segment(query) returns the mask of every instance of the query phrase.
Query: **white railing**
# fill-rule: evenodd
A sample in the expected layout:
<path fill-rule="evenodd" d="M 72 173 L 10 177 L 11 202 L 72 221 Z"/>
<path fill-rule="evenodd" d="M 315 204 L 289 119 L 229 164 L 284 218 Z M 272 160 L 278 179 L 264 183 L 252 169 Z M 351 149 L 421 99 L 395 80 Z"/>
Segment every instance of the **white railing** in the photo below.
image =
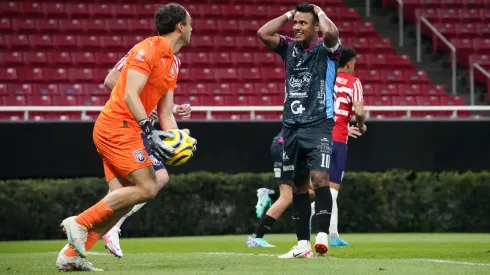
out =
<path fill-rule="evenodd" d="M 457 94 L 456 79 L 456 75 L 457 71 L 456 66 L 456 48 L 423 16 L 420 16 L 417 20 L 416 30 L 417 42 L 417 62 L 421 63 L 421 22 L 423 22 L 437 37 L 449 47 L 452 53 L 452 94 L 455 95 Z"/>
<path fill-rule="evenodd" d="M 470 101 L 471 105 L 474 105 L 475 103 L 475 86 L 474 73 L 474 69 L 476 69 L 480 71 L 482 73 L 490 80 L 490 73 L 488 72 L 482 67 L 477 63 L 474 63 L 470 65 L 470 73 L 469 71 L 470 77 L 469 75 L 470 81 Z"/>
<path fill-rule="evenodd" d="M 457 117 L 457 111 L 479 111 L 490 112 L 490 106 L 470 106 L 466 105 L 464 106 L 365 106 L 366 116 L 370 118 L 370 112 L 385 112 L 402 111 L 406 112 L 404 118 L 410 118 L 413 111 L 452 111 L 452 117 Z M 100 112 L 104 106 L 0 106 L 0 112 L 23 112 L 24 120 L 29 120 L 30 112 L 81 112 L 81 120 L 88 120 L 87 112 Z M 206 119 L 212 119 L 212 112 L 249 112 L 251 121 L 256 119 L 256 112 L 277 112 L 283 110 L 283 106 L 192 106 L 192 112 L 206 112 Z"/>
<path fill-rule="evenodd" d="M 399 9 L 398 7 L 399 26 L 399 46 L 402 47 L 403 47 L 404 41 L 404 21 L 403 4 L 403 0 L 396 0 L 397 4 L 398 2 Z M 365 14 L 368 19 L 371 15 L 371 5 L 370 0 L 366 0 L 366 12 Z"/>

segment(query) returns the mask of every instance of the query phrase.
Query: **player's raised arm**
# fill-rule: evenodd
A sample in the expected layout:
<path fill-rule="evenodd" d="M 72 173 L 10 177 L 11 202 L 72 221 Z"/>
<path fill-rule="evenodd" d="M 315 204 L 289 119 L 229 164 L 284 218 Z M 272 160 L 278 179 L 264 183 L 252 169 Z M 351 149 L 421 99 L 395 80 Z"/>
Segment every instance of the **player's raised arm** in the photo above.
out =
<path fill-rule="evenodd" d="M 118 69 L 114 68 L 113 68 L 106 77 L 104 81 L 104 86 L 110 90 L 112 91 L 112 90 L 116 84 L 117 80 L 118 79 L 120 75 L 120 71 Z"/>
<path fill-rule="evenodd" d="M 339 32 L 336 26 L 328 17 L 322 9 L 315 5 L 314 6 L 314 10 L 315 14 L 317 14 L 319 21 L 319 25 L 320 33 L 321 31 L 323 37 L 323 41 L 326 47 L 334 51 L 338 48 L 339 42 Z"/>
<path fill-rule="evenodd" d="M 257 35 L 266 47 L 272 50 L 274 50 L 278 48 L 280 44 L 280 37 L 277 33 L 285 23 L 286 24 L 288 21 L 293 19 L 296 10 L 292 10 L 283 15 L 280 16 L 268 22 L 264 25 L 258 30 Z"/>
<path fill-rule="evenodd" d="M 173 97 L 173 93 L 172 91 L 168 91 L 166 95 L 160 99 L 160 100 L 157 106 L 157 111 L 159 118 L 160 125 L 162 130 L 177 129 L 177 124 L 175 119 L 173 110 L 175 105 L 174 106 Z"/>

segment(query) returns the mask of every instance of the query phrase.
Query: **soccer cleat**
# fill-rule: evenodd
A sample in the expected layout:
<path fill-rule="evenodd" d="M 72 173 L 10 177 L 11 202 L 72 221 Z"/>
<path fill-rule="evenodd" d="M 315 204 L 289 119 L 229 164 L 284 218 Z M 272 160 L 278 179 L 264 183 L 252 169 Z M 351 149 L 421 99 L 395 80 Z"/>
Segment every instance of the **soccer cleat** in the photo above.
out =
<path fill-rule="evenodd" d="M 294 246 L 288 253 L 278 256 L 278 258 L 284 259 L 303 258 L 312 258 L 313 256 L 313 254 L 311 248 L 304 247 L 306 248 L 301 248 L 298 246 Z"/>
<path fill-rule="evenodd" d="M 319 256 L 323 256 L 327 254 L 328 252 L 328 234 L 321 232 L 317 234 L 315 245 L 315 250 Z"/>
<path fill-rule="evenodd" d="M 271 200 L 268 193 L 269 191 L 269 189 L 265 188 L 261 188 L 257 190 L 257 196 L 258 198 L 256 206 L 256 214 L 258 219 L 262 218 L 266 208 L 271 206 Z"/>
<path fill-rule="evenodd" d="M 84 258 L 87 256 L 87 252 L 85 248 L 85 244 L 88 232 L 87 228 L 79 224 L 75 220 L 75 216 L 64 219 L 60 225 L 66 234 L 68 239 L 69 244 L 71 244 L 81 257 Z"/>
<path fill-rule="evenodd" d="M 56 263 L 56 267 L 57 267 L 59 271 L 63 271 L 67 272 L 74 271 L 79 271 L 100 272 L 104 270 L 96 268 L 92 266 L 92 264 L 79 256 L 73 256 L 71 257 L 64 255 L 65 250 L 68 249 L 69 245 L 67 243 L 65 246 L 60 252 L 57 259 Z"/>
<path fill-rule="evenodd" d="M 115 257 L 120 258 L 124 255 L 120 247 L 119 238 L 121 230 L 115 227 L 114 227 L 102 237 L 105 245 L 105 248 L 109 250 L 109 252 L 115 256 Z"/>
<path fill-rule="evenodd" d="M 268 243 L 265 239 L 261 238 L 256 238 L 252 236 L 249 236 L 247 240 L 247 243 L 248 247 L 275 247 L 275 246 Z"/>
<path fill-rule="evenodd" d="M 340 247 L 349 246 L 349 244 L 343 240 L 337 235 L 331 235 L 330 238 L 330 246 L 333 247 Z"/>

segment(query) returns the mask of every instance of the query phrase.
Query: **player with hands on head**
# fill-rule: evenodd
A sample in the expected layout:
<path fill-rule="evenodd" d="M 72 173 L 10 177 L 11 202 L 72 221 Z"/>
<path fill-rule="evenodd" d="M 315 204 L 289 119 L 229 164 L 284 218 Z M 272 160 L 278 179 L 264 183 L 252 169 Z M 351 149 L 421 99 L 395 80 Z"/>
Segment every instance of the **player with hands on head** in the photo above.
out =
<path fill-rule="evenodd" d="M 155 197 L 162 187 L 157 180 L 150 155 L 141 136 L 142 131 L 147 138 L 150 151 L 160 162 L 172 156 L 174 149 L 162 141 L 162 137 L 174 137 L 172 133 L 165 130 L 178 129 L 173 112 L 174 103 L 173 98 L 177 77 L 173 55 L 190 42 L 192 20 L 185 8 L 178 4 L 173 3 L 160 6 L 155 15 L 155 21 L 158 36 L 148 37 L 133 48 L 129 55 L 108 101 L 95 122 L 93 134 L 94 143 L 103 162 L 105 177 L 112 190 L 103 199 L 77 216 L 67 217 L 60 225 L 66 233 L 70 246 L 60 252 L 56 265 L 61 271 L 83 270 L 100 271 L 95 269 L 84 260 L 89 249 L 107 232 L 135 205 L 149 200 Z M 156 105 L 159 121 L 162 131 L 156 130 L 150 122 L 149 115 Z"/>
<path fill-rule="evenodd" d="M 308 192 L 310 180 L 314 187 L 316 200 L 315 209 L 320 231 L 316 237 L 315 250 L 320 255 L 325 255 L 328 250 L 328 234 L 332 205 L 332 197 L 329 190 L 329 171 L 332 148 L 332 130 L 334 123 L 334 106 L 333 97 L 337 66 L 341 51 L 338 29 L 335 25 L 319 7 L 306 3 L 300 3 L 294 9 L 268 22 L 258 30 L 258 36 L 265 46 L 280 55 L 283 59 L 286 77 L 285 82 L 285 96 L 283 114 L 283 127 L 284 151 L 282 180 L 294 182 L 296 189 L 293 195 L 293 218 L 295 223 L 298 245 L 279 258 L 308 258 L 313 256 L 310 243 L 310 227 L 309 223 L 311 210 L 310 199 Z M 287 21 L 293 21 L 293 38 L 276 34 Z M 318 32 L 322 32 L 322 39 L 319 39 Z"/>

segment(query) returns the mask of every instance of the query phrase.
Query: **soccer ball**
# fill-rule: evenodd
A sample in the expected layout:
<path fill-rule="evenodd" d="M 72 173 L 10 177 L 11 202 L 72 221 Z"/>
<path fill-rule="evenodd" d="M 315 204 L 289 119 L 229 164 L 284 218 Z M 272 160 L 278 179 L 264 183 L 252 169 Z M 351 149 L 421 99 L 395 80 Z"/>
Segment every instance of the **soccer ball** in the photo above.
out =
<path fill-rule="evenodd" d="M 184 164 L 190 159 L 193 154 L 193 147 L 194 145 L 192 139 L 187 133 L 179 129 L 171 129 L 170 132 L 174 133 L 175 138 L 164 138 L 164 142 L 175 149 L 175 153 L 171 159 L 165 162 L 165 164 L 174 166 L 178 166 Z"/>

